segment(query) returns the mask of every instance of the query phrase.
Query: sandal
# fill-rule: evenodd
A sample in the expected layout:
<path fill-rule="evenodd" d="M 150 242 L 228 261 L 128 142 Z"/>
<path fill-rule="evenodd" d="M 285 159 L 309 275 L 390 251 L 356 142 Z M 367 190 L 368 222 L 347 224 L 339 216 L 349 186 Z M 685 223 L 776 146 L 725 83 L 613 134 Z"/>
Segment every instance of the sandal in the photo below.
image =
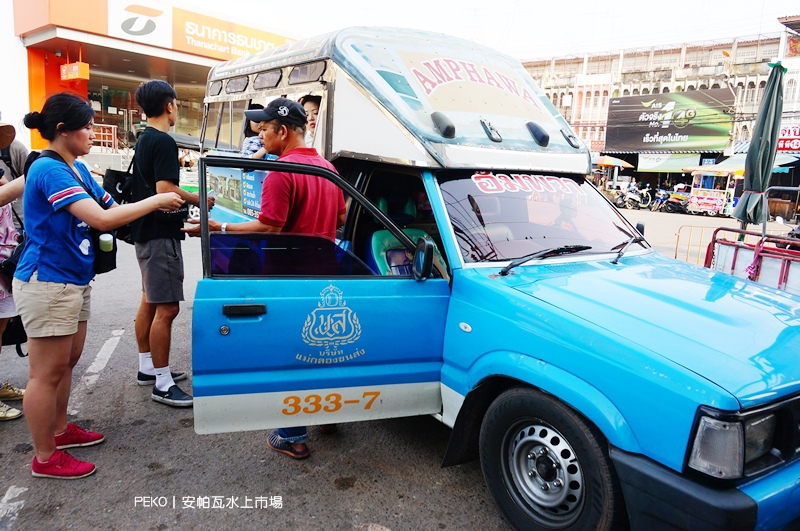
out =
<path fill-rule="evenodd" d="M 282 453 L 291 457 L 294 459 L 304 459 L 310 456 L 310 451 L 306 448 L 301 451 L 296 450 L 288 443 L 283 440 L 279 435 L 277 431 L 274 431 L 269 434 L 267 441 L 268 447 L 274 451 Z"/>

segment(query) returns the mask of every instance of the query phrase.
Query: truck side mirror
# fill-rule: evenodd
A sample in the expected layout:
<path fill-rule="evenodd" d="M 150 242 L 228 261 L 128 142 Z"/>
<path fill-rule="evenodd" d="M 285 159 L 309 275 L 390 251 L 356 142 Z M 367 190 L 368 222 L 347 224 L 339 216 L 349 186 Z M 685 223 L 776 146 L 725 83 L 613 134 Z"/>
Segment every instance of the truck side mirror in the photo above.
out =
<path fill-rule="evenodd" d="M 434 244 L 429 238 L 419 237 L 413 259 L 412 271 L 415 279 L 419 281 L 423 281 L 431 276 L 433 263 L 434 249 Z"/>
<path fill-rule="evenodd" d="M 645 230 L 645 226 L 643 222 L 640 222 L 636 224 L 636 228 L 639 233 L 643 236 L 644 236 Z"/>

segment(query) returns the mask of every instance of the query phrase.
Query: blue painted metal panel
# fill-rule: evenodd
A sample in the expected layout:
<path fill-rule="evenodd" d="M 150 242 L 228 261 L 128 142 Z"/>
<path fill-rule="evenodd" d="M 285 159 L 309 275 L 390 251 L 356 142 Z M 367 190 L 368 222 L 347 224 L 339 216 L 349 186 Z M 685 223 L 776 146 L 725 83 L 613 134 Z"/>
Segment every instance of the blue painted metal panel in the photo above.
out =
<path fill-rule="evenodd" d="M 482 380 L 493 375 L 504 375 L 543 389 L 566 401 L 600 427 L 612 443 L 629 451 L 640 452 L 680 472 L 698 405 L 704 404 L 731 411 L 775 397 L 791 394 L 800 378 L 800 367 L 789 358 L 799 351 L 797 309 L 789 299 L 774 300 L 783 295 L 754 284 L 732 281 L 725 275 L 713 282 L 702 276 L 715 274 L 651 254 L 639 257 L 626 257 L 624 267 L 616 267 L 605 261 L 523 266 L 514 275 L 499 277 L 494 269 L 465 269 L 454 272 L 452 301 L 449 309 L 442 383 L 466 396 Z M 738 333 L 736 328 L 749 328 L 742 321 L 754 323 L 753 332 Z M 604 399 L 589 406 L 587 402 L 594 394 Z M 708 334 L 709 329 L 719 329 L 725 337 Z M 711 328 L 712 314 L 722 321 Z M 757 394 L 743 395 L 747 389 L 755 389 Z M 775 365 L 767 366 L 766 359 L 776 359 Z M 710 310 L 719 305 L 719 314 Z M 466 333 L 461 323 L 469 325 Z"/>
<path fill-rule="evenodd" d="M 421 282 L 408 278 L 379 277 L 363 279 L 262 279 L 240 280 L 204 279 L 199 282 L 193 309 L 193 367 L 195 396 L 202 396 L 311 389 L 330 386 L 345 387 L 365 385 L 440 381 L 444 318 L 449 297 L 449 287 L 446 281 L 433 279 Z M 222 313 L 225 304 L 265 304 L 267 314 L 259 316 L 227 316 Z M 219 331 L 224 325 L 231 331 L 225 336 Z"/>
<path fill-rule="evenodd" d="M 758 521 L 755 530 L 797 529 L 800 524 L 800 461 L 796 461 L 790 465 L 779 469 L 763 477 L 739 487 L 739 489 L 758 503 Z"/>

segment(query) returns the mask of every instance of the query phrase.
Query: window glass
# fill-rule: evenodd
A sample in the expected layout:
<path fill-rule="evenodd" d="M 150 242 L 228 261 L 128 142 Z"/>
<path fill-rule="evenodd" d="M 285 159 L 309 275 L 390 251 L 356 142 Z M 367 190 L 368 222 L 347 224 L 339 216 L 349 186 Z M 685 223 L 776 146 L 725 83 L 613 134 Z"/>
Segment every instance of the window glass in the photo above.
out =
<path fill-rule="evenodd" d="M 503 261 L 527 255 L 545 249 L 569 245 L 587 245 L 592 247 L 583 253 L 606 253 L 615 251 L 631 237 L 633 229 L 607 201 L 595 187 L 581 176 L 560 177 L 551 175 L 479 172 L 448 172 L 439 176 L 441 190 L 457 242 L 465 262 Z"/>
<path fill-rule="evenodd" d="M 220 102 L 209 104 L 208 123 L 206 130 L 206 146 L 219 150 L 238 151 L 240 147 L 244 129 L 244 111 L 247 105 L 247 101 L 233 101 L 231 102 Z"/>

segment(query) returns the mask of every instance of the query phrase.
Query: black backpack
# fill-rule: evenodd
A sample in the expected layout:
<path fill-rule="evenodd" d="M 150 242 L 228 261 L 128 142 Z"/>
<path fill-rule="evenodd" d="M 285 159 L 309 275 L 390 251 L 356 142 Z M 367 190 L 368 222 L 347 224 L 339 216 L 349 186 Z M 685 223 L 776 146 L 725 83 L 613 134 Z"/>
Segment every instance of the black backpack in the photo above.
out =
<path fill-rule="evenodd" d="M 11 172 L 13 178 L 17 178 L 20 174 L 16 170 L 13 165 L 12 160 L 10 154 L 10 146 L 7 146 L 0 151 L 0 159 L 4 162 Z"/>

